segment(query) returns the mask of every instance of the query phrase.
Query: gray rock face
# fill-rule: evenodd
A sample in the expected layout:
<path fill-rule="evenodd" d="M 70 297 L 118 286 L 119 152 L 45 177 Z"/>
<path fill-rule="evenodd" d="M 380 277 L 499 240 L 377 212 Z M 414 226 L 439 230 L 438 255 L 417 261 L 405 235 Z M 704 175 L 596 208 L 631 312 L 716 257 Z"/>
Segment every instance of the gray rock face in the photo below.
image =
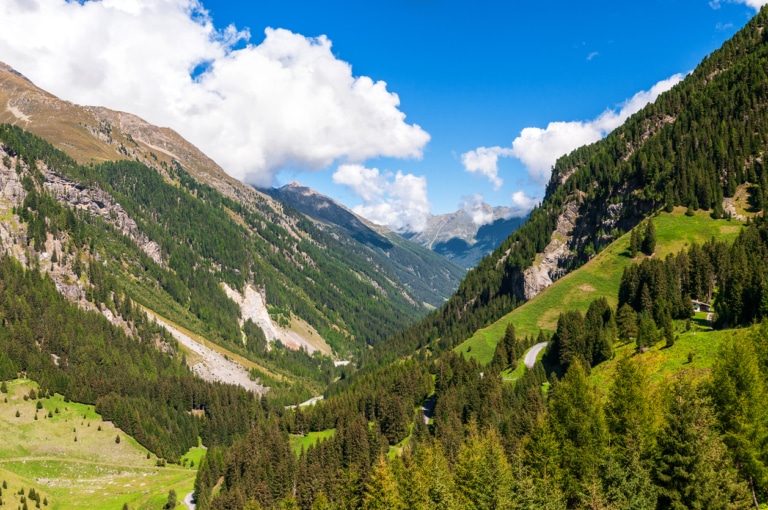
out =
<path fill-rule="evenodd" d="M 525 299 L 529 300 L 548 287 L 552 285 L 554 281 L 565 274 L 564 264 L 574 256 L 569 246 L 578 217 L 578 203 L 571 201 L 566 204 L 563 211 L 558 218 L 557 227 L 551 236 L 551 241 L 537 260 L 540 261 L 524 271 L 524 291 Z"/>
<path fill-rule="evenodd" d="M 492 207 L 487 204 L 481 204 L 483 215 L 488 218 L 492 218 L 490 222 L 479 226 L 466 211 L 461 210 L 448 214 L 431 216 L 428 221 L 426 229 L 420 233 L 403 235 L 407 238 L 442 255 L 457 264 L 468 269 L 476 266 L 481 259 L 496 248 L 513 232 L 525 223 L 526 217 L 511 217 L 512 210 L 506 207 Z"/>
<path fill-rule="evenodd" d="M 95 186 L 84 187 L 78 183 L 56 174 L 44 167 L 43 172 L 46 179 L 44 186 L 57 200 L 75 209 L 88 211 L 91 215 L 101 217 L 108 223 L 113 225 L 116 229 L 132 239 L 152 260 L 163 266 L 160 246 L 140 231 L 137 224 L 113 198 L 109 193 Z"/>

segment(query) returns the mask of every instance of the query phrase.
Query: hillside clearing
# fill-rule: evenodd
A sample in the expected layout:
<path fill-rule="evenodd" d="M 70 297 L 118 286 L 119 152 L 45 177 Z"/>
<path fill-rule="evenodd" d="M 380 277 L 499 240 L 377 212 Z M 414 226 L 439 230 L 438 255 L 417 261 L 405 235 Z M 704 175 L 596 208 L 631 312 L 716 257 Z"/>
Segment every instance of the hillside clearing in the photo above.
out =
<path fill-rule="evenodd" d="M 639 255 L 633 259 L 628 256 L 630 233 L 626 233 L 582 267 L 557 281 L 550 287 L 492 325 L 479 330 L 471 337 L 456 347 L 455 351 L 476 359 L 484 365 L 492 359 L 496 344 L 503 335 L 508 324 L 512 322 L 515 326 L 517 336 L 538 335 L 539 331 L 554 332 L 560 314 L 567 310 L 586 311 L 592 301 L 604 296 L 612 307 L 616 307 L 619 286 L 624 268 L 635 262 L 639 263 L 643 256 Z M 691 217 L 685 216 L 685 209 L 679 206 L 671 213 L 662 212 L 653 218 L 657 234 L 657 248 L 654 257 L 665 257 L 669 254 L 675 254 L 694 243 L 702 244 L 714 236 L 721 240 L 732 241 L 738 234 L 742 223 L 725 220 L 712 220 L 707 211 L 698 211 Z"/>
<path fill-rule="evenodd" d="M 188 453 L 198 458 L 194 468 L 169 465 L 158 467 L 156 458 L 129 436 L 109 422 L 102 421 L 93 406 L 66 401 L 58 394 L 50 398 L 24 400 L 31 390 L 39 390 L 36 383 L 26 379 L 18 379 L 7 383 L 9 393 L 0 395 L 0 434 L 4 438 L 0 445 L 0 479 L 8 481 L 8 489 L 3 491 L 3 504 L 0 508 L 17 508 L 20 504 L 19 490 L 33 488 L 47 500 L 51 509 L 87 508 L 92 509 L 116 509 L 127 503 L 134 509 L 158 509 L 166 502 L 168 491 L 173 488 L 180 496 L 192 491 L 201 453 L 197 451 Z M 38 401 L 42 406 L 41 410 L 36 408 Z"/>

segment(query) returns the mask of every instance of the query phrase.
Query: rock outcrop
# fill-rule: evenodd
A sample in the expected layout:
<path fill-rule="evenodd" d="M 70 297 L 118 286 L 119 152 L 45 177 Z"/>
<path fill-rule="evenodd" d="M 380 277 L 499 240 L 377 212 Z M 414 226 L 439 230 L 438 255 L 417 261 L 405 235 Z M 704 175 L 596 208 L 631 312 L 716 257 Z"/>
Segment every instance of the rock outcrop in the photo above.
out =
<path fill-rule="evenodd" d="M 553 282 L 565 274 L 564 264 L 575 255 L 570 248 L 570 244 L 576 222 L 579 216 L 579 205 L 574 201 L 568 201 L 564 207 L 562 212 L 558 218 L 557 227 L 552 233 L 550 242 L 542 254 L 537 255 L 533 265 L 524 271 L 524 291 L 525 299 L 529 300 L 537 294 L 553 284 Z"/>

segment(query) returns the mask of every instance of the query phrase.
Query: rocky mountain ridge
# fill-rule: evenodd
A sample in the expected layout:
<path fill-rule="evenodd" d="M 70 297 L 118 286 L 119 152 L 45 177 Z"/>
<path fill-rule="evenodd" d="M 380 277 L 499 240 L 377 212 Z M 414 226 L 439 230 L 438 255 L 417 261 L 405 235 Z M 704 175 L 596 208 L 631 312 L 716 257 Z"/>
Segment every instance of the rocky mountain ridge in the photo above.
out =
<path fill-rule="evenodd" d="M 525 222 L 526 217 L 511 216 L 513 212 L 510 208 L 501 206 L 492 207 L 484 202 L 481 206 L 483 216 L 487 218 L 485 223 L 479 225 L 468 212 L 462 209 L 452 213 L 437 215 L 432 215 L 428 218 L 427 226 L 422 232 L 403 234 L 406 238 L 432 250 L 459 265 L 468 269 L 475 267 L 482 258 L 492 252 L 505 239 Z"/>
<path fill-rule="evenodd" d="M 458 283 L 462 271 L 457 268 L 432 278 L 453 286 L 436 291 L 428 286 L 416 293 L 411 286 L 421 272 L 431 270 L 435 261 L 414 263 L 419 257 L 408 252 L 408 263 L 376 252 L 326 224 L 314 222 L 266 195 L 228 176 L 218 165 L 170 129 L 156 127 L 131 114 L 95 107 L 83 107 L 61 100 L 40 89 L 9 67 L 0 63 L 0 122 L 15 125 L 39 136 L 75 160 L 71 164 L 36 142 L 5 129 L 5 135 L 23 146 L 3 145 L 8 159 L 2 181 L 9 219 L 0 225 L 0 232 L 19 258 L 29 266 L 30 253 L 22 231 L 14 228 L 22 223 L 12 209 L 20 208 L 25 198 L 22 175 L 33 176 L 39 171 L 40 189 L 96 227 L 103 225 L 140 251 L 133 256 L 120 255 L 111 233 L 104 234 L 103 247 L 79 252 L 85 269 L 97 256 L 125 281 L 126 290 L 146 307 L 158 313 L 181 323 L 196 334 L 237 342 L 232 327 L 243 328 L 246 318 L 234 294 L 227 298 L 224 283 L 241 297 L 249 288 L 263 298 L 259 318 L 269 317 L 278 335 L 268 335 L 267 341 L 278 339 L 293 348 L 303 347 L 346 358 L 366 343 L 374 343 L 428 311 L 428 306 L 439 306 Z M 203 284 L 182 262 L 186 258 L 199 274 L 217 281 L 217 298 L 239 324 L 229 325 L 230 333 L 217 332 L 207 315 L 223 313 L 201 297 L 193 286 Z M 86 280 L 70 275 L 60 281 L 58 286 L 73 299 L 81 299 L 87 290 Z M 170 204 L 159 203 L 172 195 L 189 210 L 172 220 L 161 215 L 178 214 Z M 63 251 L 59 240 L 50 249 L 33 254 L 35 259 Z M 214 222 L 188 231 L 188 221 Z M 43 153 L 67 168 L 47 165 Z M 210 234 L 220 240 L 212 241 L 203 231 L 214 226 Z M 25 155 L 24 143 L 31 143 L 35 148 Z M 145 172 L 142 168 L 152 169 L 160 179 Z M 190 311 L 190 297 L 199 301 Z M 13 172 L 17 165 L 23 166 L 21 174 Z M 113 162 L 109 170 L 101 166 Z M 233 233 L 223 237 L 223 229 Z"/>
<path fill-rule="evenodd" d="M 457 287 L 464 273 L 461 268 L 450 261 L 436 255 L 415 242 L 407 241 L 398 234 L 383 226 L 374 224 L 356 214 L 329 197 L 296 182 L 293 182 L 279 188 L 263 189 L 262 192 L 302 213 L 328 228 L 336 228 L 378 255 L 379 263 L 391 270 L 403 281 L 420 301 L 434 307 L 439 307 Z"/>

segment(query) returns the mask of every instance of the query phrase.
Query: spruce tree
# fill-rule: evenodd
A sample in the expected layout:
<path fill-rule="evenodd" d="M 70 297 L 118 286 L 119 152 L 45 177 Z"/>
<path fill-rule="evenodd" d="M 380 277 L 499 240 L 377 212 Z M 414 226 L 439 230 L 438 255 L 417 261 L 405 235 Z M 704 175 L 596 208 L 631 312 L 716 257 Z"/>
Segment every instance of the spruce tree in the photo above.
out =
<path fill-rule="evenodd" d="M 481 437 L 474 422 L 469 426 L 469 435 L 462 446 L 454 472 L 455 476 L 457 491 L 464 507 L 480 510 L 502 509 L 509 505 L 512 495 L 512 475 L 498 437 L 495 433 L 490 432 Z"/>
<path fill-rule="evenodd" d="M 646 348 L 654 345 L 658 340 L 658 332 L 655 323 L 649 314 L 645 313 L 641 313 L 639 317 L 638 331 L 636 341 L 637 350 L 642 351 Z"/>
<path fill-rule="evenodd" d="M 618 310 L 616 321 L 617 322 L 619 338 L 625 342 L 629 342 L 631 338 L 636 338 L 637 334 L 637 315 L 633 308 L 625 302 Z"/>
<path fill-rule="evenodd" d="M 733 339 L 720 346 L 712 371 L 712 379 L 710 391 L 718 420 L 719 429 L 723 432 L 723 440 L 728 447 L 740 472 L 742 479 L 751 481 L 759 500 L 764 500 L 768 495 L 768 451 L 764 446 L 768 441 L 768 398 L 764 381 L 765 377 L 760 368 L 759 359 L 752 339 Z"/>
<path fill-rule="evenodd" d="M 665 411 L 665 422 L 658 436 L 658 456 L 654 471 L 655 482 L 659 489 L 658 508 L 682 509 L 687 508 L 716 509 L 747 508 L 749 504 L 746 484 L 738 480 L 726 448 L 714 430 L 715 419 L 708 402 L 689 380 L 682 378 L 672 384 Z"/>
<path fill-rule="evenodd" d="M 400 496 L 397 483 L 390 467 L 384 456 L 380 455 L 374 467 L 370 478 L 366 484 L 363 499 L 363 510 L 395 510 L 404 509 L 405 505 Z"/>
<path fill-rule="evenodd" d="M 655 227 L 653 221 L 649 219 L 646 226 L 643 237 L 642 246 L 641 248 L 644 254 L 648 256 L 652 255 L 655 251 L 656 243 L 656 232 Z"/>
<path fill-rule="evenodd" d="M 553 389 L 549 402 L 549 412 L 547 418 L 555 437 L 560 445 L 564 479 L 563 490 L 570 503 L 575 503 L 581 494 L 585 492 L 590 481 L 599 471 L 607 453 L 608 436 L 599 396 L 588 380 L 584 367 L 578 362 L 574 362 L 569 368 L 564 378 Z"/>
<path fill-rule="evenodd" d="M 640 251 L 641 241 L 639 232 L 639 228 L 633 228 L 631 232 L 630 241 L 629 253 L 632 258 L 636 257 L 638 252 Z"/>

